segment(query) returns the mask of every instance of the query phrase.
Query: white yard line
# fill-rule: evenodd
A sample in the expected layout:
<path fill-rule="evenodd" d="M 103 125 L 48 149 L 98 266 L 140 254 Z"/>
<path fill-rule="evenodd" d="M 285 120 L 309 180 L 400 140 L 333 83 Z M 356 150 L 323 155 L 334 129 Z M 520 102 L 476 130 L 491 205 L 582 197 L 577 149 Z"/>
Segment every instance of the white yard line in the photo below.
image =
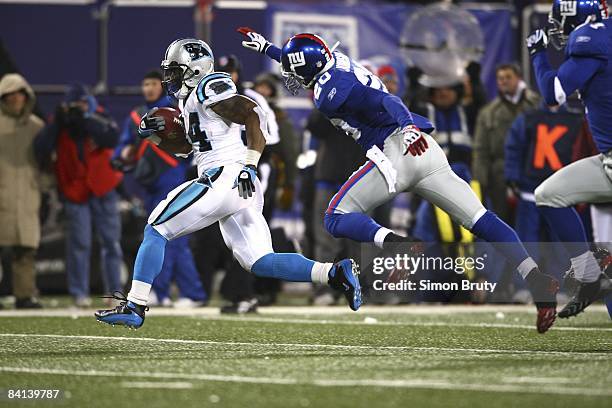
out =
<path fill-rule="evenodd" d="M 401 306 L 396 308 L 384 306 L 380 307 L 374 306 L 358 314 L 365 320 L 339 320 L 280 317 L 271 317 L 280 314 L 303 316 L 359 316 L 353 312 L 346 312 L 345 308 L 275 307 L 260 308 L 261 316 L 234 316 L 220 315 L 217 308 L 175 309 L 157 308 L 148 313 L 148 316 L 175 316 L 201 318 L 208 320 L 266 323 L 299 324 L 361 325 L 398 326 L 439 327 L 460 327 L 481 328 L 535 330 L 535 325 L 504 323 L 463 323 L 441 322 L 381 321 L 366 320 L 364 319 L 382 314 L 405 315 L 427 315 L 423 311 L 429 310 L 438 315 L 437 310 L 449 310 L 451 314 L 461 310 L 461 314 L 473 311 L 477 313 L 489 313 L 493 310 L 498 310 L 487 306 L 468 307 L 464 306 L 413 306 L 419 313 L 411 313 L 411 307 Z M 93 310 L 61 309 L 49 309 L 45 310 L 21 311 L 0 311 L 0 317 L 50 317 L 93 318 Z M 558 331 L 573 331 L 612 332 L 612 327 L 583 327 L 561 326 L 557 324 L 551 330 Z M 501 310 L 519 312 L 533 313 L 530 307 L 504 305 Z M 593 313 L 604 310 L 603 304 L 599 309 L 596 305 L 586 312 Z"/>
<path fill-rule="evenodd" d="M 218 382 L 266 384 L 273 385 L 302 385 L 324 387 L 354 387 L 365 386 L 389 388 L 440 389 L 444 390 L 475 391 L 505 393 L 523 393 L 594 396 L 607 397 L 612 396 L 612 390 L 602 389 L 559 387 L 544 387 L 539 386 L 531 388 L 521 385 L 502 384 L 498 385 L 471 383 L 457 383 L 435 380 L 395 380 L 373 379 L 350 380 L 320 379 L 312 381 L 304 381 L 296 379 L 286 378 L 234 376 L 202 374 L 176 373 L 160 372 L 132 372 L 124 373 L 112 371 L 88 370 L 73 370 L 41 368 L 5 367 L 0 367 L 0 372 L 53 375 L 110 377 L 125 378 L 144 377 L 171 380 L 213 381 Z"/>
<path fill-rule="evenodd" d="M 522 354 L 545 355 L 560 355 L 568 357 L 580 356 L 588 358 L 599 357 L 609 357 L 612 353 L 600 352 L 579 352 L 569 351 L 567 352 L 555 351 L 492 349 L 470 348 L 424 347 L 402 346 L 367 345 L 318 344 L 302 343 L 277 343 L 233 342 L 205 340 L 174 339 L 162 338 L 132 337 L 121 337 L 81 335 L 38 334 L 18 333 L 0 333 L 0 337 L 35 338 L 45 338 L 87 340 L 120 341 L 153 342 L 158 343 L 181 344 L 204 345 L 238 346 L 276 348 L 280 347 L 297 348 L 364 350 L 381 350 L 414 351 L 455 352 L 500 354 Z"/>
<path fill-rule="evenodd" d="M 189 382 L 162 382 L 140 381 L 125 381 L 120 384 L 123 388 L 156 389 L 189 389 L 193 388 L 193 384 Z"/>
<path fill-rule="evenodd" d="M 535 325 L 516 324 L 504 323 L 463 323 L 441 322 L 415 322 L 381 321 L 361 320 L 357 321 L 345 320 L 327 320 L 309 319 L 287 318 L 260 317 L 254 316 L 242 317 L 234 316 L 207 316 L 202 318 L 206 320 L 233 321 L 267 323 L 315 324 L 348 325 L 399 326 L 445 327 L 495 328 L 535 330 Z M 559 326 L 554 326 L 551 330 L 570 331 L 595 331 L 612 332 L 612 327 L 581 327 Z"/>

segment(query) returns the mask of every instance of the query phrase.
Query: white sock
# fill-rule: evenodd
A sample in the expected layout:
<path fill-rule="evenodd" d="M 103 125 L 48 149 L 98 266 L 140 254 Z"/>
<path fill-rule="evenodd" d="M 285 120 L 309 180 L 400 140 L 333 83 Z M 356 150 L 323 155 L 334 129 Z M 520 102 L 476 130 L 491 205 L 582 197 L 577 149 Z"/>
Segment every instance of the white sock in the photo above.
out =
<path fill-rule="evenodd" d="M 393 232 L 393 231 L 387 228 L 383 227 L 381 227 L 375 234 L 374 241 L 375 245 L 379 247 L 379 248 L 383 248 L 383 244 L 385 239 L 387 235 Z"/>
<path fill-rule="evenodd" d="M 134 303 L 139 305 L 146 306 L 151 288 L 151 284 L 133 279 L 131 289 L 127 297 L 128 300 Z"/>
<path fill-rule="evenodd" d="M 535 268 L 537 268 L 537 265 L 534 260 L 530 257 L 528 257 L 522 262 L 518 265 L 517 269 L 521 276 L 525 279 L 529 273 L 531 271 Z"/>
<path fill-rule="evenodd" d="M 323 263 L 315 261 L 311 271 L 311 279 L 313 283 L 317 283 L 328 284 L 328 278 L 329 280 L 328 274 L 330 270 L 333 266 L 333 263 Z"/>
<path fill-rule="evenodd" d="M 573 268 L 576 279 L 581 282 L 592 282 L 596 281 L 601 273 L 599 265 L 592 252 L 590 250 L 576 257 L 570 259 L 572 268 Z"/>

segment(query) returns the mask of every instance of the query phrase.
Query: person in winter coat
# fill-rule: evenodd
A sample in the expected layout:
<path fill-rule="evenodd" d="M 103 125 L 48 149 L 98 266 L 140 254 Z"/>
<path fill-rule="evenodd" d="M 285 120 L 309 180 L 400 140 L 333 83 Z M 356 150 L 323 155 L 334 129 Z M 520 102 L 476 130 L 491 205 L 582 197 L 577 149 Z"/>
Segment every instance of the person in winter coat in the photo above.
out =
<path fill-rule="evenodd" d="M 6 74 L 0 81 L 0 147 L 0 211 L 0 248 L 10 254 L 10 261 L 13 277 L 13 293 L 16 299 L 16 308 L 37 308 L 42 307 L 35 297 L 37 291 L 35 281 L 35 257 L 40 238 L 40 225 L 39 218 L 40 196 L 39 180 L 33 145 L 34 139 L 44 125 L 41 119 L 31 113 L 35 103 L 34 91 L 20 74 Z"/>
<path fill-rule="evenodd" d="M 48 160 L 54 151 L 56 157 L 54 166 L 58 186 L 63 202 L 67 225 L 66 266 L 69 292 L 74 298 L 77 306 L 86 307 L 91 304 L 89 284 L 92 229 L 93 224 L 100 239 L 104 291 L 111 292 L 122 289 L 120 281 L 120 267 L 122 260 L 122 251 L 120 246 L 121 224 L 119 209 L 119 196 L 115 189 L 122 179 L 122 173 L 111 167 L 111 159 L 119 139 L 119 131 L 117 126 L 83 85 L 73 85 L 67 91 L 64 102 L 57 109 L 53 121 L 47 125 L 36 140 L 36 151 L 40 161 Z"/>
<path fill-rule="evenodd" d="M 520 68 L 514 64 L 503 64 L 497 67 L 496 73 L 499 96 L 482 108 L 477 118 L 474 139 L 472 165 L 472 172 L 474 179 L 478 180 L 483 188 L 484 194 L 490 198 L 493 210 L 501 218 L 508 222 L 510 221 L 509 207 L 507 202 L 508 196 L 504 174 L 504 148 L 507 132 L 518 115 L 524 111 L 537 108 L 540 102 L 540 96 L 529 89 L 522 79 Z"/>

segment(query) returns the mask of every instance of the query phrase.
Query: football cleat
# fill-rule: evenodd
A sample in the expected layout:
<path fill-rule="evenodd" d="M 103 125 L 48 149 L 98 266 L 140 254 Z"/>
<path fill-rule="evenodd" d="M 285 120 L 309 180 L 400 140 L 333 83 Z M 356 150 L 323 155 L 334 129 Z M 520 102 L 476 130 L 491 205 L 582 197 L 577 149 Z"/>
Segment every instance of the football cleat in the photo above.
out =
<path fill-rule="evenodd" d="M 612 279 L 612 254 L 605 248 L 601 247 L 597 247 L 593 250 L 593 254 L 598 263 L 601 270 L 609 279 Z M 576 279 L 574 269 L 570 268 L 564 275 L 563 284 L 566 293 L 574 296 L 580 287 L 581 282 Z"/>
<path fill-rule="evenodd" d="M 127 300 L 126 296 L 122 293 L 117 291 L 111 296 L 104 297 L 120 300 L 120 304 L 113 309 L 99 310 L 94 313 L 97 321 L 113 325 L 121 325 L 133 329 L 138 329 L 143 325 L 145 318 L 145 312 L 149 310 L 148 306 L 139 305 Z"/>
<path fill-rule="evenodd" d="M 559 290 L 559 282 L 550 275 L 542 273 L 535 267 L 527 276 L 526 279 L 533 297 L 537 310 L 536 328 L 539 333 L 544 333 L 549 330 L 552 326 L 556 318 L 556 295 Z"/>
<path fill-rule="evenodd" d="M 350 308 L 354 311 L 358 310 L 362 303 L 362 299 L 360 283 L 358 278 L 359 272 L 359 266 L 353 259 L 344 259 L 334 264 L 328 274 L 328 283 L 330 287 L 341 292 L 347 300 Z"/>
<path fill-rule="evenodd" d="M 582 312 L 593 302 L 604 298 L 612 293 L 612 281 L 605 274 L 601 274 L 598 279 L 594 282 L 580 283 L 577 293 L 565 306 L 559 313 L 559 318 L 568 318 L 576 315 Z"/>

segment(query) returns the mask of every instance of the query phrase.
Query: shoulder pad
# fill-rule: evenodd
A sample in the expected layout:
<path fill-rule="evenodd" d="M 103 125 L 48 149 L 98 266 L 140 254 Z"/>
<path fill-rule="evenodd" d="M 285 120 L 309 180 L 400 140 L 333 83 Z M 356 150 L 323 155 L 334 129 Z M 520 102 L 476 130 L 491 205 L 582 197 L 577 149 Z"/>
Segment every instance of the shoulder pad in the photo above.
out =
<path fill-rule="evenodd" d="M 584 24 L 578 27 L 570 34 L 568 46 L 568 52 L 570 56 L 589 57 L 607 58 L 609 50 L 610 42 L 608 30 L 604 23 L 597 22 L 596 23 Z"/>
<path fill-rule="evenodd" d="M 237 89 L 229 74 L 220 72 L 213 72 L 202 78 L 199 83 L 196 90 L 196 95 L 199 102 L 206 106 L 208 106 L 215 103 L 229 98 L 237 93 Z"/>
<path fill-rule="evenodd" d="M 352 73 L 342 71 L 335 69 L 331 69 L 331 70 L 322 75 L 317 82 L 315 89 L 315 105 L 320 109 L 327 111 L 333 111 L 339 108 L 346 100 L 357 80 Z"/>

